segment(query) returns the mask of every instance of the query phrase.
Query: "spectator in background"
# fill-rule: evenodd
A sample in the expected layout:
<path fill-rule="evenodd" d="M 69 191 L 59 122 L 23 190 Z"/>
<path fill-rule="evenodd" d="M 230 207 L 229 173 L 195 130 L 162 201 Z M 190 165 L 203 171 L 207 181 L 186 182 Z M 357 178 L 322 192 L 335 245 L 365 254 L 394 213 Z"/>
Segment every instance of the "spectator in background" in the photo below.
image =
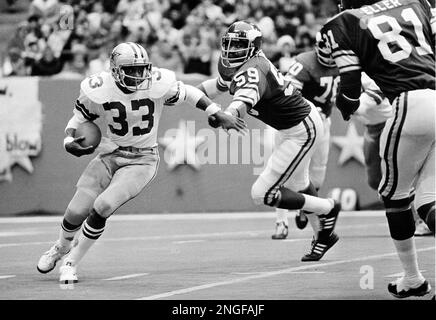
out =
<path fill-rule="evenodd" d="M 210 21 L 213 21 L 217 19 L 221 19 L 225 18 L 223 13 L 222 8 L 214 4 L 212 0 L 201 0 L 201 2 L 197 8 L 201 8 L 203 12 L 205 18 Z"/>
<path fill-rule="evenodd" d="M 165 41 L 172 47 L 176 46 L 179 41 L 181 33 L 181 32 L 173 27 L 172 21 L 166 18 L 163 18 L 161 22 L 161 26 L 159 27 L 157 31 L 157 35 L 160 42 Z M 157 64 L 160 65 L 162 64 Z"/>
<path fill-rule="evenodd" d="M 39 38 L 42 36 L 40 28 L 41 28 L 41 20 L 39 16 L 37 15 L 30 15 L 27 20 L 27 34 L 31 34 L 33 36 L 37 38 Z"/>
<path fill-rule="evenodd" d="M 105 47 L 101 47 L 99 51 L 99 54 L 97 58 L 90 61 L 89 63 L 89 67 L 87 73 L 88 76 L 94 74 L 98 73 L 102 71 L 109 71 L 110 69 L 110 64 L 109 55 L 110 49 Z"/>
<path fill-rule="evenodd" d="M 173 26 L 177 29 L 179 30 L 184 26 L 185 22 L 185 18 L 189 15 L 190 11 L 190 7 L 186 1 L 178 0 L 170 0 L 168 8 L 164 14 L 164 16 L 171 20 L 173 22 Z"/>
<path fill-rule="evenodd" d="M 205 27 L 200 27 L 200 22 L 197 17 L 190 15 L 187 19 L 187 23 L 182 32 L 183 32 L 182 41 L 180 41 L 178 46 L 184 65 L 184 73 L 198 73 L 210 76 L 211 74 L 212 46 L 210 42 L 209 43 L 210 30 Z"/>
<path fill-rule="evenodd" d="M 255 12 L 254 22 L 258 27 L 261 31 L 263 36 L 263 41 L 262 50 L 269 59 L 274 55 L 275 51 L 275 47 L 277 39 L 276 34 L 274 22 L 269 16 L 263 16 L 263 12 L 259 7 Z"/>
<path fill-rule="evenodd" d="M 3 64 L 2 70 L 3 76 L 7 77 L 8 76 L 25 76 L 29 75 L 30 71 L 30 67 L 26 65 L 25 60 L 22 55 L 23 52 L 17 47 L 11 47 L 8 52 L 8 54 Z"/>
<path fill-rule="evenodd" d="M 81 43 L 79 39 L 74 39 L 71 44 L 71 54 L 72 58 L 65 63 L 62 74 L 72 76 L 78 76 L 83 77 L 84 74 L 86 74 L 88 57 L 87 56 L 87 50 L 85 44 Z"/>
<path fill-rule="evenodd" d="M 177 73 L 183 73 L 183 63 L 178 50 L 175 50 L 174 45 L 167 40 L 163 39 L 147 50 L 150 54 L 150 59 L 154 65 L 171 70 Z"/>
<path fill-rule="evenodd" d="M 314 15 L 312 12 L 309 12 L 305 13 L 304 18 L 305 24 L 300 26 L 298 30 L 299 34 L 308 34 L 313 40 L 313 44 L 314 42 L 316 37 L 316 33 L 321 29 L 322 25 L 318 24 Z"/>
<path fill-rule="evenodd" d="M 23 56 L 25 59 L 26 65 L 33 65 L 34 63 L 42 58 L 42 53 L 46 46 L 46 45 L 44 41 L 45 40 L 39 39 L 32 33 L 31 33 L 26 36 L 25 43 L 25 51 L 23 52 Z"/>
<path fill-rule="evenodd" d="M 54 56 L 53 52 L 48 45 L 45 49 L 41 58 L 33 63 L 32 67 L 31 76 L 49 76 L 57 74 L 61 71 L 63 66 L 61 60 Z"/>
<path fill-rule="evenodd" d="M 61 57 L 62 52 L 68 40 L 72 34 L 72 30 L 68 29 L 61 29 L 59 23 L 57 23 L 53 25 L 51 34 L 49 35 L 47 40 L 47 44 L 52 50 L 55 57 L 57 58 Z"/>
<path fill-rule="evenodd" d="M 49 24 L 53 23 L 58 20 L 59 16 L 59 5 L 58 0 L 33 0 L 30 5 L 29 10 L 29 14 L 30 16 L 35 15 L 42 18 L 43 21 L 49 23 Z"/>
<path fill-rule="evenodd" d="M 9 53 L 11 49 L 16 49 L 17 49 L 19 53 L 21 57 L 21 53 L 25 51 L 25 41 L 27 34 L 27 30 L 28 26 L 27 22 L 23 22 L 18 25 L 18 26 L 13 37 L 10 40 L 8 44 L 8 51 Z M 13 52 L 18 52 L 16 50 Z"/>
<path fill-rule="evenodd" d="M 161 24 L 162 18 L 162 14 L 160 6 L 157 0 L 144 0 L 144 18 L 148 23 L 150 27 L 150 29 L 152 33 L 156 33 L 159 28 Z"/>
<path fill-rule="evenodd" d="M 312 49 L 314 47 L 315 43 L 315 37 L 314 39 L 310 32 L 305 32 L 303 33 L 299 33 L 296 38 L 297 40 L 297 51 L 298 53 L 308 51 Z"/>
<path fill-rule="evenodd" d="M 277 40 L 277 47 L 279 51 L 272 57 L 271 61 L 281 73 L 286 74 L 289 69 L 291 65 L 293 55 L 296 49 L 296 45 L 294 39 L 288 35 L 284 35 Z"/>
<path fill-rule="evenodd" d="M 282 13 L 280 13 L 276 16 L 275 21 L 275 25 L 276 33 L 277 37 L 280 37 L 284 35 L 289 35 L 293 37 L 295 37 L 297 32 L 298 26 L 296 25 Z"/>

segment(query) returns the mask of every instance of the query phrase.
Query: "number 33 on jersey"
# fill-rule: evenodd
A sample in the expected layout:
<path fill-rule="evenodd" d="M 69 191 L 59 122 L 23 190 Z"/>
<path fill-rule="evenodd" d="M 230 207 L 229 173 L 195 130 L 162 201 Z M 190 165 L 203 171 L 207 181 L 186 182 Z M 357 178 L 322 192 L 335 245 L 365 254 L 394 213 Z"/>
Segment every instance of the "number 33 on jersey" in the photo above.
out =
<path fill-rule="evenodd" d="M 110 73 L 104 72 L 91 76 L 83 80 L 80 87 L 80 95 L 76 102 L 74 115 L 82 121 L 93 121 L 100 117 L 104 119 L 108 126 L 107 134 L 110 139 L 119 146 L 133 146 L 139 148 L 153 147 L 156 143 L 158 124 L 164 105 L 173 105 L 183 101 L 186 94 L 183 83 L 176 80 L 175 72 L 160 68 L 153 68 L 152 87 L 148 90 L 140 90 L 127 94 L 117 85 Z"/>

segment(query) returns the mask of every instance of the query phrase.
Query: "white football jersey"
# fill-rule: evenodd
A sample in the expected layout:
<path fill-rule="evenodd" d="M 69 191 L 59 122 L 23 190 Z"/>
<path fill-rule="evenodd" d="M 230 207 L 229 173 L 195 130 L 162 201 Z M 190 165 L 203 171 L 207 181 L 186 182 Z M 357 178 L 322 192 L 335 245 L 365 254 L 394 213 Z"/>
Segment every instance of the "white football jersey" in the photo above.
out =
<path fill-rule="evenodd" d="M 153 68 L 152 87 L 148 90 L 140 90 L 127 94 L 119 88 L 111 74 L 105 71 L 88 77 L 81 82 L 80 89 L 80 95 L 75 104 L 74 115 L 80 122 L 93 121 L 99 118 L 104 118 L 107 126 L 107 137 L 118 146 L 130 146 L 142 148 L 157 146 L 157 136 L 158 126 L 164 105 L 175 105 L 185 100 L 186 92 L 184 84 L 176 79 L 175 73 L 169 70 L 161 68 Z"/>

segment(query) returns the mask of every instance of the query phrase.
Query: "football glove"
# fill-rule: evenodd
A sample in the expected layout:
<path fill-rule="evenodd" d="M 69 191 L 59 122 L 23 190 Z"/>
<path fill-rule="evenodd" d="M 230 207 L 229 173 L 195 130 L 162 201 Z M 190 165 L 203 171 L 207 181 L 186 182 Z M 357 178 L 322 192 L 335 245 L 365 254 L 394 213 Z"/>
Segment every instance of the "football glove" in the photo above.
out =
<path fill-rule="evenodd" d="M 66 137 L 64 140 L 64 147 L 67 152 L 77 157 L 79 157 L 85 155 L 92 154 L 96 148 L 92 146 L 84 147 L 80 145 L 80 141 L 82 141 L 86 138 L 83 136 L 81 136 L 76 138 L 70 137 Z"/>
<path fill-rule="evenodd" d="M 208 117 L 208 122 L 210 126 L 214 128 L 218 128 L 220 125 L 220 123 L 217 118 L 213 115 L 212 115 Z"/>

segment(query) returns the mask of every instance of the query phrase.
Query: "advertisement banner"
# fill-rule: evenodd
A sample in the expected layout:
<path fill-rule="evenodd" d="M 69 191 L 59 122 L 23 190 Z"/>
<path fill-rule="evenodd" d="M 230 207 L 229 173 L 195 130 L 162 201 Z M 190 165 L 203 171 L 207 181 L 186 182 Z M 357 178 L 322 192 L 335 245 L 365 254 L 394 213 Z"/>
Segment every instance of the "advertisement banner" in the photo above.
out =
<path fill-rule="evenodd" d="M 30 157 L 35 157 L 40 153 L 41 147 L 42 113 L 39 97 L 38 78 L 4 78 L 0 80 L 0 181 L 7 181 L 11 182 L 13 179 L 13 173 L 12 168 L 16 165 L 20 167 L 28 173 L 32 173 L 34 169 Z"/>

